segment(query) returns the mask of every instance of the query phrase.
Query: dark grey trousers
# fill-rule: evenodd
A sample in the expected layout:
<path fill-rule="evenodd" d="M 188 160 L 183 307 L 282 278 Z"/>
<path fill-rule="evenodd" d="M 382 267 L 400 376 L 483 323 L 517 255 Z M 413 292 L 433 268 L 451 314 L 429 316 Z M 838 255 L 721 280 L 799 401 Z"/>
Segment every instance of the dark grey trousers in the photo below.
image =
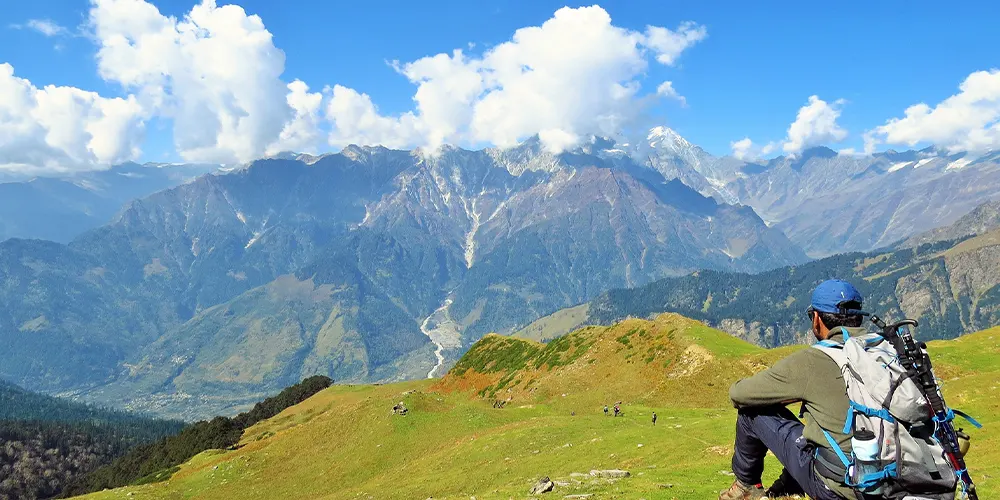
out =
<path fill-rule="evenodd" d="M 740 410 L 737 418 L 735 448 L 732 464 L 734 475 L 744 483 L 753 485 L 761 483 L 765 455 L 769 449 L 809 496 L 815 500 L 842 500 L 842 497 L 827 487 L 814 470 L 814 447 L 802 435 L 804 427 L 787 408 L 776 406 Z"/>

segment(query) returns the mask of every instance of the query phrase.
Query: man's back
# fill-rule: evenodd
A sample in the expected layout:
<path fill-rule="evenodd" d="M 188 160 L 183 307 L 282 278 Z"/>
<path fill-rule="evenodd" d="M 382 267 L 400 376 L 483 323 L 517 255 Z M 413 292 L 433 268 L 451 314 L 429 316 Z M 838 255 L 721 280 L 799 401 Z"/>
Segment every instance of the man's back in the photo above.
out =
<path fill-rule="evenodd" d="M 838 365 L 830 356 L 815 348 L 806 348 L 779 361 L 772 367 L 734 384 L 730 390 L 730 397 L 736 407 L 758 407 L 802 402 L 806 417 L 802 436 L 816 446 L 831 449 L 823 433 L 824 429 L 832 435 L 846 453 L 851 453 L 850 435 L 844 433 L 843 429 L 850 404 L 843 375 Z M 863 335 L 864 328 L 846 328 L 851 336 Z M 846 495 L 850 490 L 830 481 L 824 481 Z M 829 338 L 835 342 L 843 342 L 842 333 Z"/>

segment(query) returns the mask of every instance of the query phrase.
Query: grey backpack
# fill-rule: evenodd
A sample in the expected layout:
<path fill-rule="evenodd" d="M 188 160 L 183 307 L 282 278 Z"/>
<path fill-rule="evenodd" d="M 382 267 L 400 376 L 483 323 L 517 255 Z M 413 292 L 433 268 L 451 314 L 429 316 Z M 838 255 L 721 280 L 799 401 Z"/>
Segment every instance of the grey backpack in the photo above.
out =
<path fill-rule="evenodd" d="M 844 345 L 829 341 L 822 341 L 814 346 L 831 357 L 841 368 L 846 384 L 850 405 L 843 433 L 854 436 L 852 443 L 854 450 L 850 456 L 845 454 L 832 436 L 824 431 L 828 440 L 847 471 L 844 484 L 868 495 L 889 499 L 920 498 L 935 500 L 952 500 L 956 497 L 957 475 L 946 459 L 944 449 L 934 436 L 936 423 L 929 404 L 920 387 L 908 376 L 892 346 L 876 333 L 852 338 L 844 328 Z"/>

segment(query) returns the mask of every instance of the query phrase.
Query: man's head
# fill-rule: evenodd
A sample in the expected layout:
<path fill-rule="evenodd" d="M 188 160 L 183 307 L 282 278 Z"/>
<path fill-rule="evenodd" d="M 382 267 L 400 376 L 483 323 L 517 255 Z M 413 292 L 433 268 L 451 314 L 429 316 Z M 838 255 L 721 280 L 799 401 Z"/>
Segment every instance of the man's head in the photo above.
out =
<path fill-rule="evenodd" d="M 862 325 L 864 314 L 861 310 L 863 303 L 862 297 L 856 288 L 846 281 L 832 279 L 823 282 L 817 286 L 813 293 L 810 305 L 807 311 L 811 322 L 814 335 L 820 340 L 828 338 L 831 330 L 841 327 L 858 327 Z"/>

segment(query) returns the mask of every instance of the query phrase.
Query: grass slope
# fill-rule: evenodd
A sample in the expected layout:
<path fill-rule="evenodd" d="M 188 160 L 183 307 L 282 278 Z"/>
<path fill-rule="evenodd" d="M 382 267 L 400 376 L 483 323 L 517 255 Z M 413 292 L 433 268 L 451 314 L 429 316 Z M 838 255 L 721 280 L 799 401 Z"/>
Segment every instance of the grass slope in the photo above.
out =
<path fill-rule="evenodd" d="M 441 381 L 419 381 L 377 386 L 335 386 L 245 431 L 238 450 L 204 452 L 187 463 L 167 482 L 102 492 L 87 498 L 219 498 L 525 498 L 532 484 L 543 475 L 561 483 L 548 497 L 592 493 L 598 498 L 712 498 L 732 480 L 728 474 L 735 413 L 725 398 L 730 382 L 760 369 L 800 347 L 763 350 L 676 315 L 662 315 L 654 321 L 629 320 L 610 327 L 588 327 L 546 344 L 491 335 L 481 340 Z M 1000 366 L 1000 328 L 933 344 L 931 348 L 950 403 L 981 418 L 987 429 L 974 432 L 969 464 L 985 498 L 1000 496 L 1000 401 L 996 379 Z M 573 474 L 612 468 L 629 469 L 631 477 L 612 482 Z M 622 400 L 625 417 L 604 417 L 601 406 Z M 402 400 L 410 410 L 407 416 L 391 415 L 390 407 Z M 779 472 L 773 459 L 766 472 L 769 481 Z M 496 399 L 511 399 L 503 410 L 491 407 Z M 649 421 L 652 410 L 660 417 L 654 428 Z"/>

